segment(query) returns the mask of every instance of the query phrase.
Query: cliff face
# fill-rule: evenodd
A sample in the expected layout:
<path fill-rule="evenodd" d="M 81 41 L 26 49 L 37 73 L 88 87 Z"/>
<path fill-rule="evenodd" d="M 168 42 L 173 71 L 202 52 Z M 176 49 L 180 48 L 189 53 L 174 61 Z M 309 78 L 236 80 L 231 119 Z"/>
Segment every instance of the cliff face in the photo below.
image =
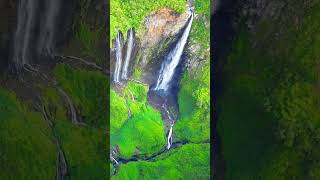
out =
<path fill-rule="evenodd" d="M 16 10 L 17 12 L 17 2 L 15 1 L 7 1 L 3 0 L 1 1 L 0 2 L 0 10 L 1 14 L 0 35 L 0 67 L 1 69 L 6 68 L 4 67 L 8 65 L 9 51 L 10 53 L 10 46 L 11 38 L 13 37 L 13 33 L 15 28 L 15 26 L 17 19 L 16 14 L 17 16 Z"/>
<path fill-rule="evenodd" d="M 218 72 L 219 81 L 222 85 L 218 95 L 218 111 L 217 132 L 221 141 L 221 156 L 224 161 L 224 174 L 227 179 L 314 179 L 317 175 L 319 154 L 313 150 L 318 148 L 320 143 L 313 137 L 319 132 L 318 119 L 319 110 L 315 108 L 319 98 L 317 91 L 319 82 L 318 69 L 320 48 L 319 43 L 319 15 L 319 2 L 314 0 L 306 1 L 238 1 L 236 5 L 237 10 L 233 18 L 233 36 L 230 47 L 218 62 L 222 70 Z"/>
<path fill-rule="evenodd" d="M 168 9 L 162 9 L 147 17 L 146 18 L 144 26 L 146 31 L 140 33 L 141 43 L 141 48 L 137 55 L 139 57 L 135 60 L 137 61 L 136 67 L 141 69 L 140 70 L 145 73 L 142 74 L 142 79 L 146 82 L 151 85 L 156 83 L 158 76 L 159 71 L 162 61 L 169 52 L 174 47 L 182 33 L 186 24 L 188 20 L 188 14 L 184 13 L 180 15 L 175 14 L 172 10 Z"/>

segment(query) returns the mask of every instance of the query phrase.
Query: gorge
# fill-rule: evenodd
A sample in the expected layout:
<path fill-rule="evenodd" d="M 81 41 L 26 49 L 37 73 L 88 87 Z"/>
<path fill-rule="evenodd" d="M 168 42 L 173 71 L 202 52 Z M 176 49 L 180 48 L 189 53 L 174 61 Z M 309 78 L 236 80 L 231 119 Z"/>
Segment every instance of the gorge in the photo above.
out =
<path fill-rule="evenodd" d="M 178 101 L 183 100 L 178 98 L 181 91 L 181 83 L 186 83 L 183 76 L 196 69 L 192 64 L 203 58 L 190 50 L 206 54 L 208 49 L 200 50 L 199 41 L 195 40 L 195 34 L 203 20 L 207 21 L 203 12 L 208 13 L 209 9 L 201 11 L 197 7 L 210 4 L 203 4 L 199 1 L 195 1 L 196 6 L 194 14 L 191 1 L 186 4 L 182 1 L 178 3 L 181 7 L 180 13 L 176 13 L 167 8 L 150 6 L 150 11 L 146 13 L 141 21 L 143 28 L 133 26 L 122 29 L 111 29 L 111 37 L 114 37 L 113 47 L 110 51 L 110 60 L 113 83 L 111 87 L 110 101 L 111 105 L 110 134 L 111 141 L 110 145 L 111 173 L 111 179 L 161 178 L 165 177 L 175 179 L 179 176 L 185 177 L 186 170 L 180 169 L 186 165 L 181 164 L 183 159 L 176 165 L 172 164 L 175 156 L 185 159 L 191 158 L 190 168 L 204 168 L 201 172 L 191 176 L 202 178 L 210 176 L 210 164 L 206 161 L 201 165 L 197 165 L 196 157 L 209 157 L 209 130 L 199 134 L 204 138 L 194 141 L 182 134 L 188 129 L 186 120 L 181 117 L 186 117 L 192 122 L 199 120 L 204 126 L 209 127 L 208 105 L 201 114 L 197 109 L 194 111 L 200 113 L 200 120 L 192 119 L 190 115 L 184 116 L 184 110 Z M 116 21 L 117 18 L 122 18 L 122 13 L 111 17 L 111 27 L 121 27 L 121 21 Z M 189 153 L 199 148 L 203 148 L 203 153 L 195 156 L 188 156 L 183 153 Z M 167 169 L 172 168 L 176 173 L 171 174 L 155 173 L 162 168 Z M 139 4 L 120 2 L 121 8 L 131 7 Z M 121 32 L 127 32 L 125 43 L 122 38 L 118 38 Z M 202 87 L 209 92 L 209 81 L 198 87 Z M 144 167 L 148 164 L 158 166 L 148 170 Z M 130 168 L 137 168 L 138 173 L 130 172 Z M 174 5 L 162 0 L 159 4 Z M 111 5 L 116 6 L 117 1 L 112 1 Z M 202 63 L 201 67 L 210 67 Z M 130 14 L 129 8 L 126 14 Z M 123 75 L 127 73 L 127 79 Z M 163 164 L 167 161 L 168 165 Z M 205 33 L 209 32 L 208 28 Z M 120 79 L 120 83 L 116 81 Z"/>

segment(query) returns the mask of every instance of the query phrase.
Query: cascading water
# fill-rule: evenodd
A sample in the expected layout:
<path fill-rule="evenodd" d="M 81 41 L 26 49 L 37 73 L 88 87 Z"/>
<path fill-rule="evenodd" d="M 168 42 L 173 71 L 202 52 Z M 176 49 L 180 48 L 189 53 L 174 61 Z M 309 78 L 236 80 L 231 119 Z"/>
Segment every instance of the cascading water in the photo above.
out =
<path fill-rule="evenodd" d="M 42 54 L 49 55 L 52 53 L 55 43 L 55 30 L 57 18 L 59 14 L 59 10 L 61 5 L 61 0 L 49 0 L 45 1 L 37 0 L 20 0 L 18 10 L 18 20 L 16 29 L 14 37 L 13 52 L 12 61 L 13 66 L 18 70 L 22 68 L 26 65 L 31 64 L 33 59 L 38 58 Z M 45 13 L 40 12 L 43 4 L 45 7 Z M 32 47 L 35 47 L 35 42 L 38 43 L 36 52 Z M 35 33 L 40 32 L 39 35 Z M 41 14 L 41 16 L 38 15 Z"/>
<path fill-rule="evenodd" d="M 128 71 L 129 65 L 131 58 L 132 52 L 135 44 L 134 43 L 134 30 L 131 28 L 129 31 L 128 36 L 127 47 L 126 56 L 122 71 L 121 78 L 122 79 L 126 80 L 128 77 Z"/>
<path fill-rule="evenodd" d="M 116 39 L 115 44 L 116 42 L 116 60 L 115 69 L 113 77 L 113 81 L 117 83 L 120 83 L 120 75 L 122 64 L 122 57 L 123 41 L 123 37 L 121 32 L 119 32 Z"/>
<path fill-rule="evenodd" d="M 57 17 L 58 17 L 61 4 L 60 0 L 48 0 L 50 1 L 45 4 L 46 6 L 45 8 L 46 12 L 47 12 L 43 22 L 44 23 L 40 33 L 38 47 L 38 54 L 48 55 L 52 55 L 54 46 L 55 46 L 55 29 L 57 21 Z"/>
<path fill-rule="evenodd" d="M 184 31 L 182 36 L 175 47 L 169 54 L 161 66 L 159 77 L 157 81 L 157 83 L 154 89 L 155 90 L 162 90 L 167 91 L 169 87 L 169 84 L 172 79 L 175 72 L 175 70 L 179 63 L 185 46 L 187 42 L 193 20 L 194 15 L 191 11 L 190 19 L 188 24 Z"/>
<path fill-rule="evenodd" d="M 173 128 L 174 124 L 171 124 L 168 136 L 167 141 L 167 150 L 169 150 L 171 148 L 173 140 L 172 136 L 173 132 Z"/>
<path fill-rule="evenodd" d="M 67 94 L 67 93 L 60 88 L 57 88 L 58 92 L 59 91 L 66 101 L 67 105 L 68 104 L 70 112 L 70 117 L 73 124 L 78 124 L 79 122 L 77 116 L 76 109 L 73 104 L 71 99 Z"/>
<path fill-rule="evenodd" d="M 19 4 L 18 11 L 18 18 L 17 27 L 14 38 L 14 48 L 13 59 L 12 59 L 14 67 L 17 69 L 19 69 L 25 65 L 30 63 L 31 50 L 30 47 L 31 46 L 33 29 L 35 28 L 36 24 L 35 17 L 36 19 L 36 11 L 39 5 L 38 0 L 21 0 Z"/>

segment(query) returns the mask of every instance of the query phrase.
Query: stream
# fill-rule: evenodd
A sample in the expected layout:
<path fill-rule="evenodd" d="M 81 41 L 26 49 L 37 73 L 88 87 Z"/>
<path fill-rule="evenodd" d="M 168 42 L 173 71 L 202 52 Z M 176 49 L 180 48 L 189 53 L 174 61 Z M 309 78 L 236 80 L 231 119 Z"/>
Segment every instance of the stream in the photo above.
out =
<path fill-rule="evenodd" d="M 134 156 L 129 159 L 124 159 L 120 157 L 117 157 L 118 151 L 117 153 L 115 149 L 111 150 L 110 157 L 111 163 L 112 161 L 115 169 L 114 174 L 116 174 L 120 165 L 135 161 L 143 160 L 144 161 L 152 161 L 164 153 L 172 149 L 175 149 L 184 145 L 188 142 L 174 142 L 173 137 L 174 126 L 176 118 L 172 116 L 172 115 L 168 109 L 168 106 L 170 109 L 170 102 L 173 96 L 170 95 L 171 91 L 171 85 L 178 66 L 181 62 L 181 57 L 183 53 L 188 40 L 189 34 L 191 30 L 194 15 L 193 11 L 189 8 L 189 18 L 181 36 L 172 50 L 170 50 L 167 56 L 163 59 L 157 80 L 152 89 L 151 87 L 147 96 L 155 97 L 157 98 L 148 98 L 149 103 L 161 112 L 167 128 L 167 144 L 162 150 L 157 153 L 153 155 L 148 157 Z M 115 61 L 115 66 L 113 74 L 113 82 L 117 84 L 122 84 L 121 81 L 124 80 L 128 80 L 128 68 L 132 54 L 131 55 L 134 44 L 134 33 L 131 28 L 128 32 L 127 49 L 126 58 L 123 64 L 123 59 L 122 50 L 123 52 L 122 34 L 120 31 L 114 42 L 114 49 L 116 57 Z M 136 80 L 129 79 L 129 80 L 134 81 Z M 176 102 L 173 104 L 177 104 Z"/>

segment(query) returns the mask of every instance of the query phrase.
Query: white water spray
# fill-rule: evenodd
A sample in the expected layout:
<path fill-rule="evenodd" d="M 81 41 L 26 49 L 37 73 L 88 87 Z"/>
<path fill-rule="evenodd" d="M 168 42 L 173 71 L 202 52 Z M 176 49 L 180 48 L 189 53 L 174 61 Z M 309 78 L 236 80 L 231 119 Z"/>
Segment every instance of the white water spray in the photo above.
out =
<path fill-rule="evenodd" d="M 132 52 L 134 45 L 134 32 L 132 28 L 129 30 L 129 34 L 127 46 L 126 57 L 123 67 L 122 72 L 121 79 L 127 80 L 128 76 L 128 69 L 131 58 Z"/>
<path fill-rule="evenodd" d="M 161 66 L 159 77 L 157 81 L 156 88 L 155 86 L 154 90 L 162 90 L 167 91 L 168 87 L 169 89 L 169 84 L 173 77 L 175 70 L 179 63 L 185 46 L 187 42 L 191 27 L 194 15 L 191 11 L 191 16 L 188 24 L 181 38 L 178 42 L 174 49 L 170 52 Z"/>
<path fill-rule="evenodd" d="M 167 140 L 167 150 L 169 150 L 171 148 L 173 140 L 172 136 L 173 132 L 173 128 L 174 124 L 173 122 L 170 127 L 170 128 Z"/>
<path fill-rule="evenodd" d="M 123 37 L 121 32 L 119 32 L 116 39 L 116 60 L 115 69 L 113 77 L 113 81 L 117 83 L 120 83 L 120 75 L 122 63 L 122 51 L 123 47 L 122 40 L 123 42 Z"/>

